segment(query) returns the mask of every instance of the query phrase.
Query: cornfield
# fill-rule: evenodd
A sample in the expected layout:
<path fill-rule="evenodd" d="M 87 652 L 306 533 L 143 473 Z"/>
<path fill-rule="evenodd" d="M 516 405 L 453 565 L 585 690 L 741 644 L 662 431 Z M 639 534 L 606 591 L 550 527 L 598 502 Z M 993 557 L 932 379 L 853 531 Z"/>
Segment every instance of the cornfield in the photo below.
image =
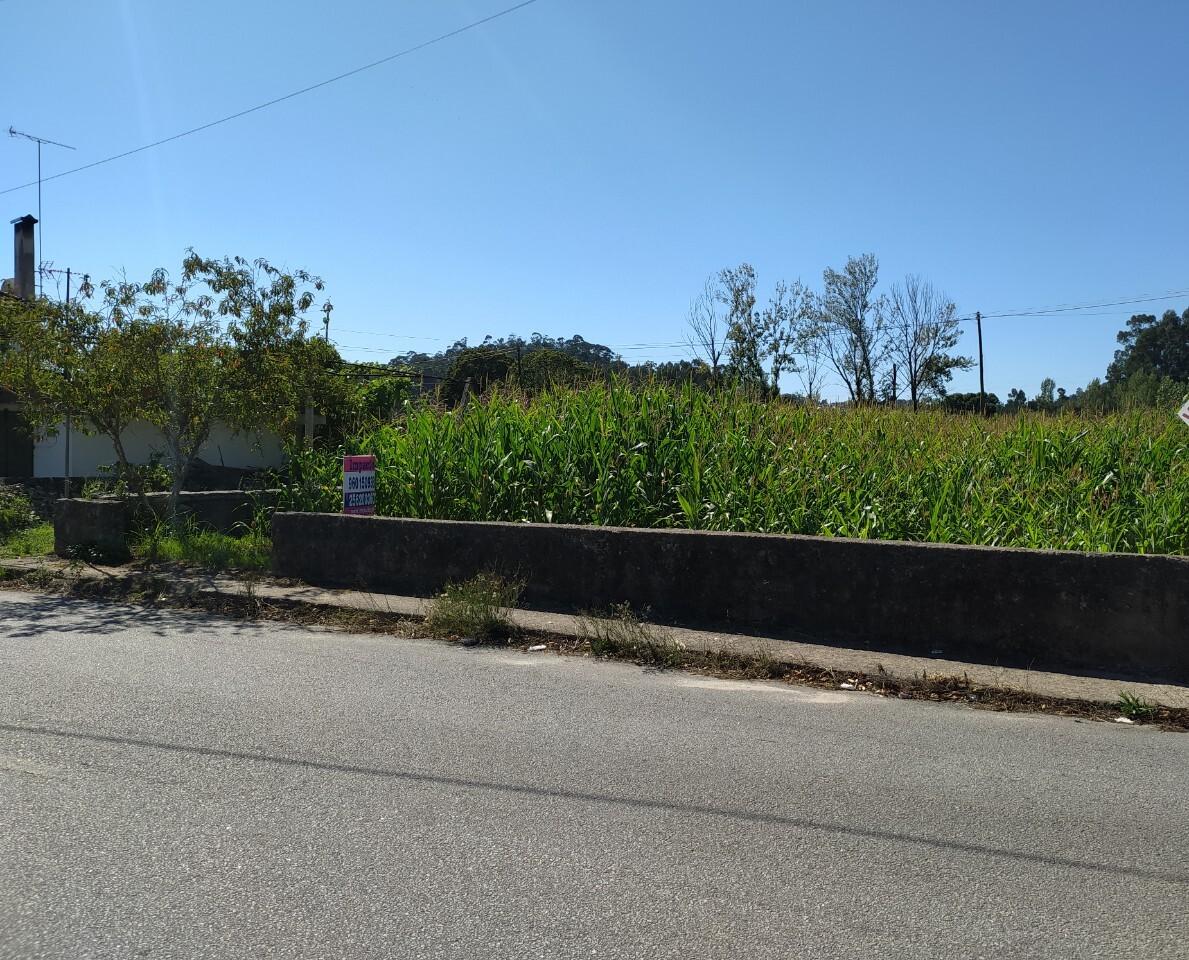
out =
<path fill-rule="evenodd" d="M 659 384 L 636 387 L 614 382 L 546 393 L 531 400 L 498 393 L 459 412 L 416 407 L 397 422 L 378 426 L 349 442 L 347 452 L 377 455 L 377 512 L 384 515 L 426 518 L 770 532 L 1079 550 L 1185 554 L 1189 545 L 1189 433 L 1171 411 L 1144 411 L 1092 418 L 1030 415 L 996 418 L 884 409 L 824 410 Z M 341 507 L 341 450 L 295 451 L 283 501 L 290 509 L 338 511 Z"/>

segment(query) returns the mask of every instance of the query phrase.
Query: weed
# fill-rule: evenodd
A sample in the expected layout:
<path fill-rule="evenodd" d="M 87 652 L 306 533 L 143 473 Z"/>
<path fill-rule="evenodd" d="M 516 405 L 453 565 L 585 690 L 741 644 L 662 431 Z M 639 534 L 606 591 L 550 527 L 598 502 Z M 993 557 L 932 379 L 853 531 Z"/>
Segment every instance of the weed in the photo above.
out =
<path fill-rule="evenodd" d="M 582 635 L 596 656 L 623 659 L 663 668 L 676 668 L 683 665 L 686 649 L 665 629 L 648 623 L 635 613 L 627 603 L 614 605 L 605 613 L 583 615 L 580 619 Z"/>
<path fill-rule="evenodd" d="M 38 518 L 28 497 L 18 490 L 10 488 L 0 488 L 0 536 L 5 536 L 32 526 L 38 522 Z"/>
<path fill-rule="evenodd" d="M 1127 691 L 1122 691 L 1116 704 L 1119 713 L 1125 717 L 1133 720 L 1144 721 L 1153 719 L 1158 714 L 1158 707 Z"/>
<path fill-rule="evenodd" d="M 24 557 L 48 555 L 54 551 L 54 531 L 52 523 L 43 523 L 13 531 L 6 535 L 0 543 L 0 557 Z"/>
<path fill-rule="evenodd" d="M 250 572 L 242 577 L 240 591 L 243 602 L 243 614 L 246 619 L 258 619 L 261 612 L 261 604 L 257 587 L 256 576 Z"/>
<path fill-rule="evenodd" d="M 257 527 L 246 528 L 243 536 L 235 536 L 204 528 L 189 517 L 177 530 L 166 522 L 157 522 L 148 527 L 133 544 L 133 554 L 150 565 L 160 562 L 175 562 L 215 570 L 266 570 L 271 563 L 271 540 Z"/>
<path fill-rule="evenodd" d="M 516 628 L 510 618 L 510 611 L 516 607 L 524 585 L 492 573 L 483 573 L 467 581 L 448 585 L 442 593 L 432 601 L 426 621 L 427 627 L 436 634 L 469 639 L 485 643 L 505 642 L 516 634 Z"/>

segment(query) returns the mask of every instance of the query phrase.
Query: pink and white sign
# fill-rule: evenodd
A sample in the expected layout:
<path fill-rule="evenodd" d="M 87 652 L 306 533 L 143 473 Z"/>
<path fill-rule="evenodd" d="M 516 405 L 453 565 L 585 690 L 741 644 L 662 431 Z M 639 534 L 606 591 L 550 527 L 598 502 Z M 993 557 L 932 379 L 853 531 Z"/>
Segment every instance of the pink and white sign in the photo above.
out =
<path fill-rule="evenodd" d="M 370 516 L 375 514 L 375 468 L 376 460 L 373 455 L 345 456 L 343 462 L 343 512 L 349 515 Z"/>

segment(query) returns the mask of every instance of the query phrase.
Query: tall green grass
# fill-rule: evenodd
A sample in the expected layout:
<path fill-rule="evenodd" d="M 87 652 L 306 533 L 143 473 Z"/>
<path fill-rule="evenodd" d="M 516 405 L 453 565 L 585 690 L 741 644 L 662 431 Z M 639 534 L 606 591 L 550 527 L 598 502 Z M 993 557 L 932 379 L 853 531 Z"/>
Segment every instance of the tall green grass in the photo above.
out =
<path fill-rule="evenodd" d="M 1186 553 L 1189 546 L 1189 433 L 1172 412 L 1137 412 L 1093 418 L 1027 416 L 998 418 L 880 409 L 822 410 L 657 384 L 637 387 L 614 383 L 546 393 L 530 401 L 498 394 L 461 412 L 416 408 L 404 419 L 355 438 L 348 452 L 376 454 L 378 513 L 395 516 L 750 531 L 1102 551 Z M 296 454 L 285 501 L 293 509 L 338 511 L 341 507 L 339 450 Z"/>

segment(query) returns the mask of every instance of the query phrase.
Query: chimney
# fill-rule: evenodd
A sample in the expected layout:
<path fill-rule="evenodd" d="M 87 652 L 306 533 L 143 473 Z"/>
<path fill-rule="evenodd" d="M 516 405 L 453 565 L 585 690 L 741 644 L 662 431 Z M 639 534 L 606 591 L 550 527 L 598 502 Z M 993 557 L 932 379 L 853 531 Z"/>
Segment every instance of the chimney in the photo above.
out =
<path fill-rule="evenodd" d="M 30 214 L 12 221 L 14 228 L 14 245 L 15 295 L 26 300 L 33 300 L 36 290 L 36 264 L 34 228 L 38 221 Z"/>

